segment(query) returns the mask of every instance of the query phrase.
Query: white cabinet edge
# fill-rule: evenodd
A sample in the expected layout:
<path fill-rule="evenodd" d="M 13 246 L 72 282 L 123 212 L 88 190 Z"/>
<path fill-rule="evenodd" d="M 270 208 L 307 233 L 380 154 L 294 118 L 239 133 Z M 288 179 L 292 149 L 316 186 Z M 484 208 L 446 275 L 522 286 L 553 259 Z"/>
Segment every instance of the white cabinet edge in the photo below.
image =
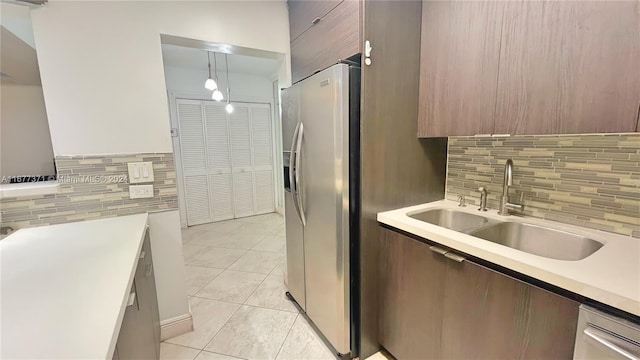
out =
<path fill-rule="evenodd" d="M 28 183 L 4 184 L 0 184 L 0 199 L 9 198 L 53 194 L 58 193 L 60 186 L 59 182 L 55 181 L 34 182 Z"/>

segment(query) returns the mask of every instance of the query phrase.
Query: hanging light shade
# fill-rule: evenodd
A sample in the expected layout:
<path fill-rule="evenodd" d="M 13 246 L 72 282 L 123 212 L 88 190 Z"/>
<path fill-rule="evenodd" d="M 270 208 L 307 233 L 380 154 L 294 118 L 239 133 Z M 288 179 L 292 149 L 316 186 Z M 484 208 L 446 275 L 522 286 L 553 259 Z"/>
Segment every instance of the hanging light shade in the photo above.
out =
<path fill-rule="evenodd" d="M 215 89 L 212 95 L 212 99 L 216 101 L 221 101 L 225 98 L 224 97 L 222 93 L 219 89 Z"/>
<path fill-rule="evenodd" d="M 212 78 L 211 72 L 210 55 L 209 57 L 210 53 L 211 52 L 207 51 L 208 65 L 208 74 L 209 76 L 205 83 L 205 88 L 209 90 L 213 90 L 217 89 L 217 85 L 216 81 Z"/>
<path fill-rule="evenodd" d="M 224 97 L 221 91 L 216 87 L 212 94 L 212 99 L 216 101 L 221 101 L 225 98 Z M 217 61 L 216 54 L 214 51 L 214 72 L 216 80 L 218 80 L 217 71 Z"/>
<path fill-rule="evenodd" d="M 230 93 L 228 88 L 227 91 L 227 105 L 225 106 L 225 110 L 230 114 L 234 111 L 234 107 L 233 106 L 230 102 Z"/>
<path fill-rule="evenodd" d="M 217 89 L 217 85 L 215 81 L 211 78 L 208 78 L 205 83 L 205 88 L 209 90 L 213 90 Z"/>
<path fill-rule="evenodd" d="M 227 105 L 225 106 L 225 110 L 230 114 L 233 112 L 234 108 L 232 104 L 230 102 L 230 83 L 229 76 L 228 61 L 228 57 L 226 53 L 225 55 L 226 74 L 227 82 Z"/>

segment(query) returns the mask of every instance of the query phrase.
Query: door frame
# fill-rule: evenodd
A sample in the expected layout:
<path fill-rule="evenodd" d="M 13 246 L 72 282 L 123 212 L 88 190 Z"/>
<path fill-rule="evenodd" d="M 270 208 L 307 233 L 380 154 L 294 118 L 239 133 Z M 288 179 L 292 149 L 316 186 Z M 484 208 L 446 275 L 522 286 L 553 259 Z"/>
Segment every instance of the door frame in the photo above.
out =
<path fill-rule="evenodd" d="M 176 172 L 176 181 L 181 228 L 187 228 L 186 199 L 184 184 L 184 176 L 182 166 L 182 156 L 180 144 L 180 139 L 177 133 L 173 133 L 179 128 L 178 121 L 176 99 L 204 101 L 211 101 L 210 95 L 201 93 L 191 93 L 167 91 L 169 107 L 171 134 L 175 168 Z M 282 170 L 282 156 L 278 157 L 277 151 L 280 147 L 277 142 L 280 138 L 281 129 L 279 126 L 280 120 L 276 118 L 274 110 L 275 106 L 273 98 L 237 95 L 235 103 L 269 104 L 271 109 L 272 141 L 273 174 L 274 192 L 274 205 L 276 212 L 280 212 L 278 206 L 278 193 L 277 189 L 285 186 L 278 175 Z"/>

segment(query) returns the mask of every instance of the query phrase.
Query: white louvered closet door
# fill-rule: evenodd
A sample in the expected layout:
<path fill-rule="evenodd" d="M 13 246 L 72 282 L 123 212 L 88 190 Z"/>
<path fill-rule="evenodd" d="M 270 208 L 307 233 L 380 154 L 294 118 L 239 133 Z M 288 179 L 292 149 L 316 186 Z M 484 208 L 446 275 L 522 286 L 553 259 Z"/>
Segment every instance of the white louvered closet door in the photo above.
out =
<path fill-rule="evenodd" d="M 255 214 L 255 200 L 253 177 L 250 120 L 249 104 L 234 104 L 234 111 L 230 116 L 229 123 L 231 146 L 231 156 L 233 180 L 233 193 L 235 217 L 243 217 L 250 216 Z"/>
<path fill-rule="evenodd" d="M 207 150 L 207 162 L 209 181 L 209 195 L 212 207 L 213 219 L 215 221 L 225 220 L 234 218 L 232 177 L 230 153 L 229 131 L 227 114 L 224 108 L 225 104 L 213 101 L 204 101 L 204 107 Z"/>
<path fill-rule="evenodd" d="M 269 213 L 275 211 L 275 196 L 272 141 L 273 138 L 270 113 L 271 111 L 269 104 L 252 104 L 250 107 L 252 150 L 253 169 L 255 193 L 255 210 L 256 214 Z"/>
<path fill-rule="evenodd" d="M 195 225 L 213 221 L 209 197 L 209 185 L 206 158 L 206 144 L 202 101 L 176 100 L 183 173 L 188 226 Z"/>

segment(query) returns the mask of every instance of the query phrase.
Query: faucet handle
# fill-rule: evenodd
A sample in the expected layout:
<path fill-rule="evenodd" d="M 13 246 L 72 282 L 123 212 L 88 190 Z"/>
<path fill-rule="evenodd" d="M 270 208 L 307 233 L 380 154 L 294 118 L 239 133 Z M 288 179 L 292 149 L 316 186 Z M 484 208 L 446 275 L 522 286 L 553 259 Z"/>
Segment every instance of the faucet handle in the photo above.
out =
<path fill-rule="evenodd" d="M 487 199 L 487 190 L 482 186 L 481 185 L 478 189 L 478 190 L 480 193 L 480 206 L 478 209 L 478 211 L 487 211 L 486 207 Z"/>
<path fill-rule="evenodd" d="M 458 195 L 457 199 L 458 199 L 459 204 L 457 205 L 460 207 L 465 207 L 466 205 L 466 201 L 464 195 Z"/>
<path fill-rule="evenodd" d="M 508 210 L 511 210 L 521 212 L 524 210 L 523 198 L 524 194 L 523 192 L 520 192 L 520 199 L 518 204 L 514 203 L 507 202 L 505 205 Z"/>

